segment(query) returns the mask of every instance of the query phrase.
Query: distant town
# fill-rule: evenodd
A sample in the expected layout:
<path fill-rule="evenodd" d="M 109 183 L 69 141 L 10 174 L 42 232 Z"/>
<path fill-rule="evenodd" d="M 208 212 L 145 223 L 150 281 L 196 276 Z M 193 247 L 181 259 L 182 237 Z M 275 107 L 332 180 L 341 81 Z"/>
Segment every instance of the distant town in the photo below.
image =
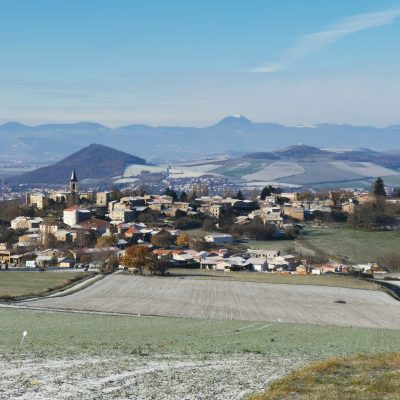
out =
<path fill-rule="evenodd" d="M 385 274 L 397 271 L 397 265 L 378 258 L 355 264 L 338 255 L 324 254 L 318 250 L 300 251 L 296 248 L 308 231 L 329 224 L 341 225 L 345 222 L 354 229 L 370 231 L 399 229 L 400 193 L 395 191 L 387 196 L 383 180 L 378 178 L 369 192 L 351 190 L 286 192 L 269 184 L 259 192 L 225 187 L 223 195 L 211 194 L 207 182 L 199 181 L 189 187 L 165 187 L 162 193 L 150 193 L 148 187 L 142 185 L 135 189 L 100 191 L 82 191 L 79 186 L 78 171 L 71 171 L 68 190 L 45 189 L 26 192 L 24 204 L 17 202 L 3 202 L 0 253 L 1 268 L 6 269 L 36 268 L 40 270 L 59 268 L 79 268 L 110 272 L 120 269 L 132 273 L 166 274 L 170 268 L 196 269 L 218 271 L 239 271 L 287 274 L 319 275 L 324 274 Z"/>

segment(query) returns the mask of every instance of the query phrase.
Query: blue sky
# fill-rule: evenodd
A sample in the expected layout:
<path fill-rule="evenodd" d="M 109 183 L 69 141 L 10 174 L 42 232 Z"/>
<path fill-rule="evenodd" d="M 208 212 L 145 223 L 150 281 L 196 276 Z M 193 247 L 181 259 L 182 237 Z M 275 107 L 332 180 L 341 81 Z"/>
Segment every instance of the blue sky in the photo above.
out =
<path fill-rule="evenodd" d="M 268 121 L 289 124 L 329 122 L 378 125 L 383 126 L 400 122 L 398 105 L 400 101 L 400 55 L 399 49 L 400 27 L 400 2 L 391 0 L 337 0 L 333 1 L 297 0 L 213 0 L 141 0 L 67 0 L 0 0 L 0 122 L 15 120 L 31 124 L 51 122 L 97 121 L 112 126 L 134 123 L 189 125 L 203 126 L 212 123 L 226 115 L 242 113 L 254 121 Z"/>

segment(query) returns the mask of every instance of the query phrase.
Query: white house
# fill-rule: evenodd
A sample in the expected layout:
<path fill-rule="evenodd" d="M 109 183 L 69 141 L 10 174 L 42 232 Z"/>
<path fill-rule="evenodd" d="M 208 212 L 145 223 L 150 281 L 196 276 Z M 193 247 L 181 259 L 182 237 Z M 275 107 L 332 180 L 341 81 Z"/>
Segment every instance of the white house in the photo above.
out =
<path fill-rule="evenodd" d="M 71 226 L 75 225 L 79 222 L 89 219 L 91 215 L 90 211 L 79 207 L 79 206 L 74 205 L 74 206 L 68 208 L 63 211 L 63 222 L 68 225 Z"/>
<path fill-rule="evenodd" d="M 248 249 L 246 254 L 250 257 L 253 258 L 260 258 L 273 259 L 279 256 L 280 255 L 280 251 L 275 250 L 261 249 Z"/>
<path fill-rule="evenodd" d="M 19 216 L 11 221 L 11 228 L 15 230 L 18 229 L 27 229 L 31 230 L 32 229 L 39 228 L 41 222 L 42 224 L 43 220 L 44 219 L 37 217 L 38 218 L 33 218 L 29 217 Z"/>
<path fill-rule="evenodd" d="M 268 262 L 267 258 L 249 258 L 247 261 L 247 265 L 252 265 L 255 271 L 261 272 L 269 270 L 268 269 Z"/>
<path fill-rule="evenodd" d="M 205 236 L 205 240 L 210 243 L 221 244 L 232 244 L 234 241 L 232 235 L 226 234 L 211 234 Z"/>

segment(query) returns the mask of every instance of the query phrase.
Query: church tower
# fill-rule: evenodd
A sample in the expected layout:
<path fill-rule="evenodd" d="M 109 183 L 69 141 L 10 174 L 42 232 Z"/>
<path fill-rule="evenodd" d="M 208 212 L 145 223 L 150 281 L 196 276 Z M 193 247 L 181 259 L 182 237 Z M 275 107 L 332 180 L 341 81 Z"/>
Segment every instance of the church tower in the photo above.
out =
<path fill-rule="evenodd" d="M 74 168 L 71 175 L 70 184 L 70 194 L 71 200 L 73 203 L 74 204 L 78 204 L 78 180 L 77 178 L 75 169 Z"/>

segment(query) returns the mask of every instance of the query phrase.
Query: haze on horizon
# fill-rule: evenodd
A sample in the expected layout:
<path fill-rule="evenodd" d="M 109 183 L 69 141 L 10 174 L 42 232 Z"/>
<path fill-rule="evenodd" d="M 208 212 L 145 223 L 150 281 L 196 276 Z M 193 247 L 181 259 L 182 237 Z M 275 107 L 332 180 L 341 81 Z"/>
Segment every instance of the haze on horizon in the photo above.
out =
<path fill-rule="evenodd" d="M 34 125 L 51 122 L 95 121 L 113 127 L 134 123 L 154 125 L 207 126 L 230 114 L 243 114 L 252 121 L 281 123 L 287 125 L 327 123 L 384 126 L 400 123 L 398 108 L 400 101 L 400 55 L 397 50 L 400 33 L 400 4 L 393 0 L 364 0 L 325 2 L 286 0 L 280 2 L 256 0 L 250 1 L 161 1 L 141 2 L 137 0 L 95 1 L 3 0 L 0 7 L 0 26 L 2 61 L 0 68 L 0 123 L 15 121 Z"/>

